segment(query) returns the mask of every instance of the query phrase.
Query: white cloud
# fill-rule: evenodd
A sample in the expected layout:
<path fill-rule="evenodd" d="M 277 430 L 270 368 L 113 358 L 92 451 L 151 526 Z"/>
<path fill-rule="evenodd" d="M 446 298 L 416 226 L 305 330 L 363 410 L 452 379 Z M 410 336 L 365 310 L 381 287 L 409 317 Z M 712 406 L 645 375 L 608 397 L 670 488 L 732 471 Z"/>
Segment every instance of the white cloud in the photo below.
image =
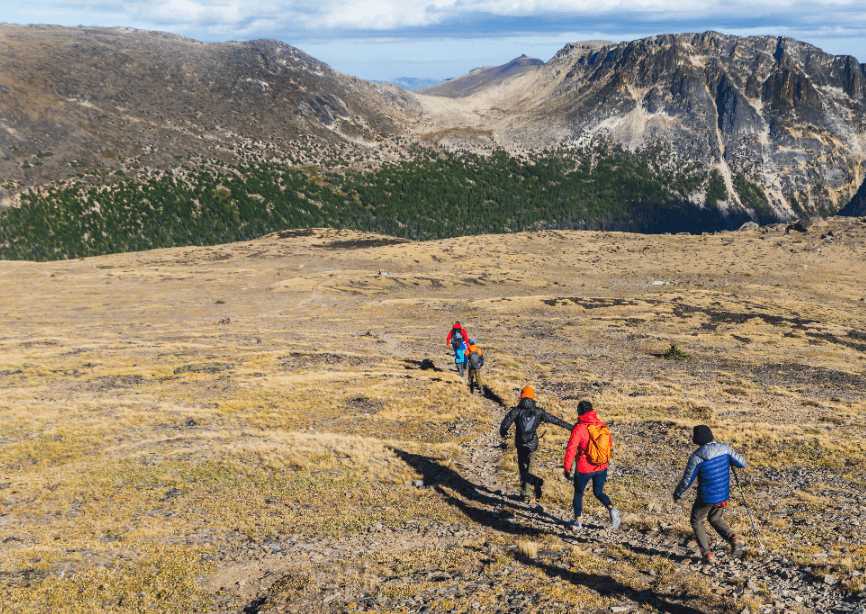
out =
<path fill-rule="evenodd" d="M 458 0 L 357 0 L 350 2 L 328 1 L 317 3 L 319 9 L 310 16 L 310 24 L 326 28 L 386 30 L 397 28 L 425 26 L 436 24 L 458 14 L 460 9 Z"/>
<path fill-rule="evenodd" d="M 64 25 L 116 25 L 165 30 L 208 40 L 245 39 L 260 37 L 278 38 L 302 46 L 319 47 L 327 57 L 327 45 L 355 42 L 355 48 L 371 57 L 371 45 L 360 46 L 359 41 L 400 40 L 400 45 L 389 48 L 397 54 L 422 40 L 439 40 L 442 47 L 430 53 L 446 56 L 458 47 L 460 57 L 497 40 L 527 40 L 534 35 L 566 43 L 575 32 L 598 32 L 597 38 L 623 40 L 638 34 L 715 29 L 736 33 L 783 34 L 814 42 L 836 53 L 847 52 L 866 60 L 866 0 L 349 0 L 33 0 L 15 2 L 0 0 L 0 20 L 22 23 L 56 23 Z M 365 58 L 353 58 L 354 51 L 346 51 L 347 65 Z M 383 50 L 392 44 L 378 43 Z M 399 56 L 390 62 L 404 61 Z"/>
<path fill-rule="evenodd" d="M 174 26 L 178 29 L 191 26 L 244 30 L 251 23 L 256 21 L 294 30 L 361 30 L 384 31 L 458 22 L 462 17 L 482 15 L 507 18 L 563 19 L 600 18 L 613 19 L 626 28 L 633 21 L 671 23 L 684 20 L 730 21 L 734 20 L 791 26 L 798 23 L 805 29 L 866 28 L 866 9 L 862 0 L 505 0 L 268 0 L 252 2 L 247 0 L 31 0 L 26 3 L 5 3 L 0 8 L 0 20 L 25 21 L 44 21 L 53 14 L 60 21 L 68 21 L 76 15 L 82 20 L 111 17 L 129 22 Z"/>

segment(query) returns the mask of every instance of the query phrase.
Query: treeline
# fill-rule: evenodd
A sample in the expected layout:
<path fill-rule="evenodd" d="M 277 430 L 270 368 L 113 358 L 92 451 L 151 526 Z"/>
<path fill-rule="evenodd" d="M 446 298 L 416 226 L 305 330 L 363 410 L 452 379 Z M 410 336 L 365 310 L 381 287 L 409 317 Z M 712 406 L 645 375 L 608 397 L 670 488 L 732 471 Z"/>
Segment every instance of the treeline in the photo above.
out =
<path fill-rule="evenodd" d="M 633 153 L 612 147 L 587 151 L 552 151 L 527 159 L 500 152 L 487 156 L 419 151 L 414 160 L 385 165 L 376 171 L 328 173 L 320 169 L 287 167 L 265 162 L 230 168 L 220 166 L 141 179 L 119 177 L 107 186 L 74 185 L 23 195 L 20 207 L 0 211 L 0 258 L 48 260 L 184 245 L 207 245 L 254 238 L 277 230 L 314 227 L 334 227 L 373 231 L 411 239 L 432 239 L 492 232 L 508 232 L 539 228 L 583 228 L 629 230 L 644 232 L 695 232 L 735 227 L 747 217 L 727 218 L 714 206 L 701 207 L 689 201 L 689 195 L 706 189 L 711 175 L 695 166 L 679 165 L 668 171 L 662 152 Z"/>

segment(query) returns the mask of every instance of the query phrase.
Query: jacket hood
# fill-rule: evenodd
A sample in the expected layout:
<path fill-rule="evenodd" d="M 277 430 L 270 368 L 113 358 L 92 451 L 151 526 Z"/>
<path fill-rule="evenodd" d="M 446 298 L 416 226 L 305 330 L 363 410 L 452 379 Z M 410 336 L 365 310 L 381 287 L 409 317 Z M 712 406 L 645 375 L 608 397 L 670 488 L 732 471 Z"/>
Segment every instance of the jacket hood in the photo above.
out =
<path fill-rule="evenodd" d="M 518 407 L 522 409 L 534 409 L 536 405 L 535 400 L 528 398 L 523 398 L 518 402 Z"/>
<path fill-rule="evenodd" d="M 584 424 L 602 424 L 602 421 L 599 419 L 595 410 L 592 410 L 578 417 L 579 423 Z"/>

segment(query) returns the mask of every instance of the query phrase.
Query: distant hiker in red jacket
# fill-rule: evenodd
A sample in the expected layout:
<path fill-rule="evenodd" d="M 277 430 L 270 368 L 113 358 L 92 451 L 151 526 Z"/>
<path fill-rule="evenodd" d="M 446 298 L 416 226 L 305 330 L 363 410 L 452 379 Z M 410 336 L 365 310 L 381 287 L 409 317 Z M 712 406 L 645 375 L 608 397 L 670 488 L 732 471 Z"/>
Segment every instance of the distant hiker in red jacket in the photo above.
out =
<path fill-rule="evenodd" d="M 446 344 L 454 350 L 454 336 L 458 335 L 460 341 L 467 345 L 470 339 L 468 332 L 458 320 L 453 325 L 446 338 Z"/>
<path fill-rule="evenodd" d="M 590 401 L 584 400 L 579 403 L 577 408 L 579 419 L 572 431 L 566 448 L 563 465 L 566 479 L 574 481 L 574 490 L 573 503 L 574 519 L 569 523 L 572 530 L 578 531 L 582 528 L 583 494 L 590 480 L 593 484 L 593 494 L 605 507 L 608 511 L 612 529 L 618 529 L 621 523 L 621 515 L 604 491 L 609 463 L 612 455 L 613 443 L 611 434 L 606 424 L 599 419 Z M 575 463 L 577 471 L 572 473 Z"/>
<path fill-rule="evenodd" d="M 446 338 L 446 342 L 454 353 L 455 365 L 460 376 L 463 377 L 468 357 L 467 351 L 470 339 L 466 330 L 458 320 L 453 325 Z"/>

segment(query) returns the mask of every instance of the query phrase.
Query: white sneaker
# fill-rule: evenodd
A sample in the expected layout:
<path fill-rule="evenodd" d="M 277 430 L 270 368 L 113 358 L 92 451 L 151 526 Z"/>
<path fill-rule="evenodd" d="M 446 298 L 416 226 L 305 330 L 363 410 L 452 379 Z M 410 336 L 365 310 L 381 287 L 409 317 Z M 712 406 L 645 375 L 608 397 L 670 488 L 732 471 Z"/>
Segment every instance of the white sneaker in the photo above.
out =
<path fill-rule="evenodd" d="M 581 531 L 583 527 L 581 519 L 575 518 L 567 523 L 568 528 L 572 531 L 576 533 Z"/>
<path fill-rule="evenodd" d="M 610 520 L 612 529 L 616 530 L 620 528 L 621 522 L 621 515 L 619 511 L 615 508 L 610 508 L 609 513 Z"/>

